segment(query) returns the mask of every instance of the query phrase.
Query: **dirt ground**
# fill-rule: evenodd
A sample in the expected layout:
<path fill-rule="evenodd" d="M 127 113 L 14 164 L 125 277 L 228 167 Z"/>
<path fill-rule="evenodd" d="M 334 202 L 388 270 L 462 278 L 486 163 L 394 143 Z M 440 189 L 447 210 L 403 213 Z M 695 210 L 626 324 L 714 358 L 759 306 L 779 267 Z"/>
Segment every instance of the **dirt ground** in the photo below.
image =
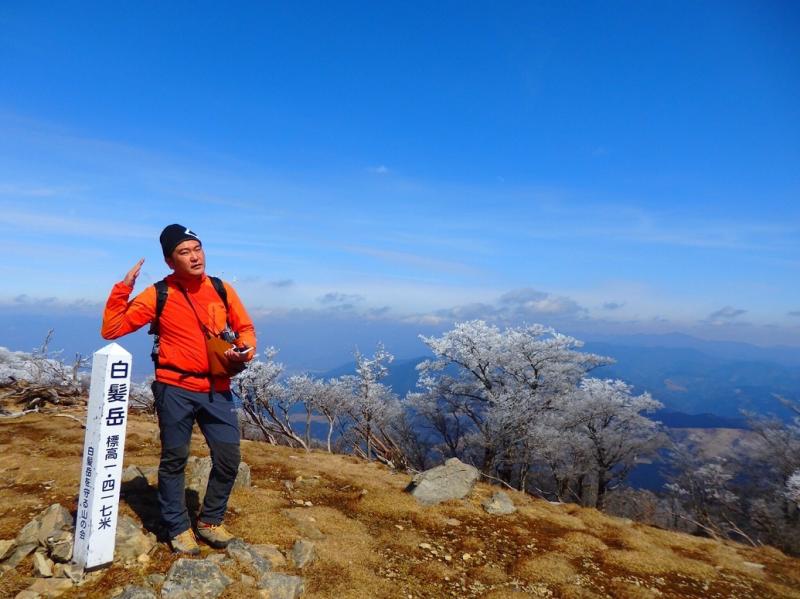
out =
<path fill-rule="evenodd" d="M 319 558 L 298 574 L 305 576 L 307 598 L 536 597 L 592 598 L 596 597 L 633 598 L 662 597 L 686 598 L 779 597 L 800 598 L 800 561 L 769 547 L 753 548 L 660 530 L 569 504 L 556 504 L 509 491 L 519 511 L 507 517 L 485 514 L 480 501 L 498 489 L 482 482 L 469 499 L 424 508 L 403 491 L 411 477 L 353 457 L 295 450 L 244 440 L 241 453 L 251 468 L 253 487 L 233 492 L 226 522 L 232 531 L 251 543 L 272 543 L 287 552 L 296 539 L 309 535 L 309 527 L 323 532 L 324 538 L 314 541 Z M 55 502 L 75 511 L 84 432 L 78 422 L 50 413 L 0 421 L 0 539 L 11 539 L 34 515 Z M 64 597 L 107 597 L 127 584 L 142 584 L 147 574 L 166 573 L 175 558 L 161 542 L 148 562 L 127 568 L 114 564 L 95 582 L 67 593 Z M 131 415 L 125 447 L 125 465 L 157 466 L 159 449 L 156 421 L 146 415 Z M 155 487 L 122 489 L 121 511 L 141 521 L 150 530 L 159 533 Z M 0 597 L 12 596 L 30 584 L 30 557 L 15 570 L 0 575 Z M 237 579 L 222 597 L 252 597 L 252 591 Z M 193 441 L 193 455 L 208 455 L 200 434 Z M 301 478 L 290 490 L 284 481 Z M 81 419 L 80 408 L 67 412 Z M 312 506 L 298 506 L 298 499 Z"/>

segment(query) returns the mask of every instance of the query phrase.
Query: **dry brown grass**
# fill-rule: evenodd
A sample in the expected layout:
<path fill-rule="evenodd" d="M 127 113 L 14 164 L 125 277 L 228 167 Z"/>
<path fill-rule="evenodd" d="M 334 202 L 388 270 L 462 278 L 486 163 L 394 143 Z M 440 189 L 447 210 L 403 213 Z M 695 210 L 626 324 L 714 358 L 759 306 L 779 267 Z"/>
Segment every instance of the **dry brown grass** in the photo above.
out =
<path fill-rule="evenodd" d="M 600 597 L 800 597 L 800 561 L 769 548 L 754 549 L 655 529 L 570 504 L 553 504 L 510 491 L 519 511 L 511 516 L 495 517 L 484 513 L 479 501 L 497 489 L 481 483 L 470 499 L 424 508 L 403 491 L 410 477 L 349 456 L 310 453 L 248 441 L 242 444 L 243 459 L 251 466 L 254 487 L 236 491 L 231 498 L 228 522 L 233 531 L 252 543 L 272 543 L 287 551 L 296 539 L 320 531 L 325 537 L 314 541 L 319 557 L 301 573 L 307 579 L 307 598 L 482 597 L 499 599 L 517 597 L 559 597 L 585 599 Z M 31 518 L 53 502 L 74 508 L 84 432 L 72 421 L 39 414 L 0 423 L 0 539 L 11 538 Z M 64 597 L 107 597 L 112 589 L 131 583 L 141 584 L 148 573 L 167 571 L 175 559 L 161 544 L 148 564 L 137 568 L 110 567 L 96 582 Z M 152 419 L 135 415 L 129 421 L 125 465 L 155 466 L 158 462 L 157 427 Z M 26 586 L 31 564 L 25 561 L 18 571 L 0 575 L 0 596 L 12 595 Z M 156 507 L 152 488 L 143 496 L 124 496 L 120 510 L 135 517 Z M 226 592 L 223 599 L 253 596 L 238 579 Z M 290 492 L 282 481 L 318 477 L 317 484 L 296 483 Z M 193 442 L 194 455 L 208 455 L 200 435 Z M 311 501 L 312 507 L 296 506 L 294 500 Z"/>
<path fill-rule="evenodd" d="M 533 557 L 523 557 L 514 565 L 513 572 L 516 576 L 530 583 L 544 583 L 555 586 L 560 586 L 573 582 L 577 572 L 568 559 L 559 555 L 549 553 Z"/>
<path fill-rule="evenodd" d="M 595 536 L 581 532 L 568 532 L 562 538 L 554 540 L 553 547 L 564 554 L 571 557 L 586 557 L 591 556 L 608 549 L 608 546 L 601 540 Z"/>

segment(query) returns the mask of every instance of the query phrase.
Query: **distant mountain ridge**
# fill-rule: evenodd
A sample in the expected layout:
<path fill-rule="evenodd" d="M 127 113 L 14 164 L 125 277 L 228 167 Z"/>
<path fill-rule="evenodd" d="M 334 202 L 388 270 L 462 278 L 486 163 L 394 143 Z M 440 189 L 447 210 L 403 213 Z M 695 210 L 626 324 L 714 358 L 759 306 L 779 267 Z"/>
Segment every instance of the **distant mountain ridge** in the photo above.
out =
<path fill-rule="evenodd" d="M 589 339 L 583 349 L 616 358 L 616 364 L 595 370 L 593 375 L 605 378 L 620 378 L 634 385 L 637 391 L 649 391 L 665 405 L 665 410 L 687 414 L 710 414 L 725 418 L 740 419 L 742 409 L 787 417 L 787 413 L 772 395 L 779 394 L 792 398 L 800 398 L 800 347 L 761 347 L 744 343 L 701 340 L 684 334 L 594 336 L 575 334 L 578 339 Z M 88 355 L 108 343 L 99 337 L 100 315 L 49 313 L 21 314 L 0 308 L 0 344 L 13 350 L 30 351 L 41 343 L 50 327 L 56 329 L 51 349 L 64 348 L 63 357 L 69 361 L 76 351 Z M 292 374 L 310 369 L 324 378 L 353 373 L 352 361 L 348 363 L 350 338 L 340 330 L 332 337 L 317 329 L 312 337 L 304 336 L 302 329 L 277 328 L 259 320 L 256 324 L 263 344 L 273 344 L 280 350 L 277 359 L 286 366 L 286 372 Z M 417 380 L 416 364 L 424 358 L 412 357 L 417 350 L 406 348 L 406 355 L 392 363 L 387 381 L 400 396 L 415 388 Z M 152 339 L 142 330 L 121 340 L 134 357 L 134 379 L 142 380 L 153 372 L 149 356 Z M 402 347 L 410 348 L 408 331 L 402 331 L 403 341 L 396 340 L 401 332 L 375 326 L 372 334 L 375 340 L 384 340 L 388 351 L 402 355 Z M 342 365 L 334 368 L 326 367 L 337 362 Z"/>

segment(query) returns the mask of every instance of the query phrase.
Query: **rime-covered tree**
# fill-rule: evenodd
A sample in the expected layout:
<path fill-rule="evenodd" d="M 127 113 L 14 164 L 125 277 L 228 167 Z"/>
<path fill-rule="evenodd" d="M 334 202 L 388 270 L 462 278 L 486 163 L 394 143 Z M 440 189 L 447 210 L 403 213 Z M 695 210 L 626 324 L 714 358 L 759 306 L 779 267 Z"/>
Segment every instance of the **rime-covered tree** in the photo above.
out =
<path fill-rule="evenodd" d="M 800 507 L 800 470 L 797 470 L 788 480 L 786 486 L 786 495 L 788 499 L 796 504 L 799 509 Z"/>
<path fill-rule="evenodd" d="M 602 380 L 594 378 L 586 378 L 581 381 L 579 386 L 566 403 L 565 433 L 577 435 L 578 446 L 589 446 L 595 489 L 594 496 L 598 507 L 602 507 L 606 492 L 624 480 L 640 458 L 651 457 L 660 445 L 658 424 L 643 415 L 661 408 L 662 404 L 651 397 L 649 393 L 633 395 L 631 386 L 619 380 Z"/>
<path fill-rule="evenodd" d="M 410 396 L 416 412 L 439 437 L 444 452 L 455 454 L 469 454 L 477 460 L 487 474 L 496 473 L 507 482 L 524 467 L 519 458 L 531 431 L 542 414 L 556 410 L 561 399 L 570 392 L 587 372 L 612 360 L 594 354 L 578 352 L 581 342 L 539 324 L 503 330 L 479 320 L 458 324 L 440 337 L 421 337 L 436 357 L 420 364 L 418 386 L 423 390 Z"/>
<path fill-rule="evenodd" d="M 294 446 L 301 446 L 308 451 L 309 447 L 304 437 L 294 429 L 290 415 L 290 410 L 299 400 L 298 396 L 290 393 L 286 386 L 281 385 L 278 379 L 283 371 L 283 365 L 274 361 L 278 351 L 271 346 L 264 353 L 265 361 L 253 360 L 246 369 L 232 380 L 235 389 L 242 402 L 242 408 L 246 422 L 256 426 L 270 443 L 277 444 L 279 440 Z"/>
<path fill-rule="evenodd" d="M 355 376 L 340 377 L 340 384 L 352 390 L 346 396 L 345 410 L 350 418 L 350 432 L 354 439 L 353 450 L 370 460 L 376 457 L 381 461 L 395 465 L 399 461 L 405 461 L 399 444 L 392 434 L 393 422 L 403 417 L 403 409 L 397 397 L 392 390 L 381 382 L 388 373 L 388 366 L 395 358 L 379 343 L 375 353 L 371 358 L 355 351 L 356 372 Z"/>
<path fill-rule="evenodd" d="M 291 377 L 288 381 L 289 391 L 295 402 L 302 402 L 306 409 L 306 429 L 305 433 L 306 441 L 310 447 L 310 423 L 313 412 L 321 415 L 327 420 L 328 428 L 326 439 L 327 452 L 332 452 L 332 437 L 336 422 L 344 413 L 349 404 L 352 388 L 351 382 L 347 380 L 335 379 L 324 381 L 305 374 Z"/>

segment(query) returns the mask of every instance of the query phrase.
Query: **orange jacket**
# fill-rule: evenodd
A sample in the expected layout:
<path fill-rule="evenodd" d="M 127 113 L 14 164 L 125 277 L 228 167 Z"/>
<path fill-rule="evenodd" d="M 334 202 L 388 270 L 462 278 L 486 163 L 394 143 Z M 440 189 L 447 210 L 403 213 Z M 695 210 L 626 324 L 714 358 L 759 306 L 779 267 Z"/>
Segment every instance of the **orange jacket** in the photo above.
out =
<path fill-rule="evenodd" d="M 205 275 L 199 280 L 185 280 L 173 274 L 166 277 L 168 288 L 168 297 L 159 320 L 160 345 L 159 352 L 159 365 L 168 365 L 190 372 L 208 372 L 209 366 L 204 334 L 198 322 L 198 316 L 212 333 L 217 334 L 226 327 L 226 310 L 222 301 L 209 278 Z M 156 291 L 154 285 L 150 285 L 130 302 L 128 300 L 133 288 L 120 281 L 113 287 L 106 304 L 101 331 L 103 338 L 111 340 L 135 331 L 154 320 L 156 305 Z M 256 341 L 254 326 L 241 301 L 232 287 L 224 282 L 227 293 L 228 310 L 227 319 L 232 329 L 240 334 L 235 345 L 253 347 L 254 351 L 247 354 L 250 360 L 255 353 Z M 211 390 L 210 378 L 188 375 L 165 368 L 157 368 L 156 380 L 192 391 L 202 392 Z M 214 390 L 225 391 L 230 388 L 230 379 L 214 377 Z M 185 288 L 194 307 L 193 311 L 180 288 Z"/>

